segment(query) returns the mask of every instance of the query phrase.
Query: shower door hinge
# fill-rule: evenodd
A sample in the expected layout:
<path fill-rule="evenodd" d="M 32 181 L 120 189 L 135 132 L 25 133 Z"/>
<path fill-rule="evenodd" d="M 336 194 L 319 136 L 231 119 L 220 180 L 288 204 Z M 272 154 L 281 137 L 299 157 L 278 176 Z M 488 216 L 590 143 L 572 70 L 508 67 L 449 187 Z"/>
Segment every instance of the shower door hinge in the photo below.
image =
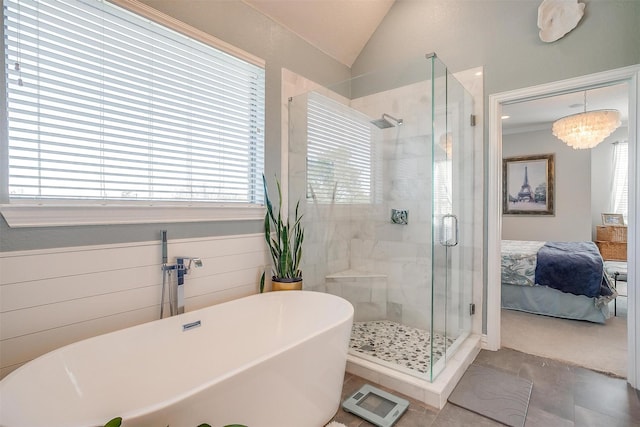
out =
<path fill-rule="evenodd" d="M 469 313 L 470 315 L 474 315 L 475 313 L 475 305 L 474 303 L 470 303 L 469 306 Z"/>
<path fill-rule="evenodd" d="M 476 127 L 476 115 L 472 114 L 470 116 L 470 126 L 474 127 L 475 125 Z"/>

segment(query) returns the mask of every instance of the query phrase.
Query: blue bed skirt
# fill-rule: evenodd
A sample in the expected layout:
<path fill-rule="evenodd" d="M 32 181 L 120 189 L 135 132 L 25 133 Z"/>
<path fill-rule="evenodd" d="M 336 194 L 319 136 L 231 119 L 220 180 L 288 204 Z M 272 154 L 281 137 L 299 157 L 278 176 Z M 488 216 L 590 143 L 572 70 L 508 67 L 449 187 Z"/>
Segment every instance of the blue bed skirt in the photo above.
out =
<path fill-rule="evenodd" d="M 607 303 L 597 303 L 596 298 L 566 293 L 552 288 L 541 286 L 523 286 L 502 284 L 501 297 L 503 308 L 521 311 L 535 314 L 539 314 L 576 320 L 583 320 L 603 324 L 611 316 Z"/>

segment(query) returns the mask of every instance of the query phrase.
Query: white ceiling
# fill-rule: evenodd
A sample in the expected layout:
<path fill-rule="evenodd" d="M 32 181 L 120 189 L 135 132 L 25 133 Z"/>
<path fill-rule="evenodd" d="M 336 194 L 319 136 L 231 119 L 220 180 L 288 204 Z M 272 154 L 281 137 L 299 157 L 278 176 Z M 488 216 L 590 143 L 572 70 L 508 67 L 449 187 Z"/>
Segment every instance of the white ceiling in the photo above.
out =
<path fill-rule="evenodd" d="M 584 111 L 584 91 L 532 100 L 503 106 L 502 113 L 511 117 L 502 121 L 503 130 L 505 134 L 546 129 L 550 129 L 553 122 L 559 118 Z M 626 83 L 610 86 L 587 90 L 587 111 L 602 109 L 616 109 L 620 111 L 622 123 L 628 123 L 628 87 Z"/>
<path fill-rule="evenodd" d="M 256 9 L 295 33 L 308 42 L 330 56 L 351 68 L 351 66 L 391 7 L 395 0 L 241 0 L 246 4 Z"/>

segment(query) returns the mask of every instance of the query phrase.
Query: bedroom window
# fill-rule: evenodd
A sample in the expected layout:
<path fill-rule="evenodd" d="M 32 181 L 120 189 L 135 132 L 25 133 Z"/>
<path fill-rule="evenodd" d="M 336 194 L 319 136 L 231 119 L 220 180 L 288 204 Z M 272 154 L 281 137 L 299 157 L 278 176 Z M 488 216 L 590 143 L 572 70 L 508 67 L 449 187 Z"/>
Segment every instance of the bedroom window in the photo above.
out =
<path fill-rule="evenodd" d="M 261 181 L 264 159 L 264 69 L 262 65 L 240 58 L 106 1 L 88 0 L 4 0 L 4 17 L 8 131 L 8 197 L 10 203 L 36 202 L 40 204 L 68 202 L 105 205 L 135 203 L 203 204 L 260 205 L 263 201 Z"/>
<path fill-rule="evenodd" d="M 612 204 L 614 213 L 622 214 L 626 225 L 628 223 L 627 217 L 628 213 L 628 142 L 616 142 L 614 145 L 614 173 L 612 185 Z"/>
<path fill-rule="evenodd" d="M 368 204 L 373 202 L 375 191 L 374 187 L 375 161 L 376 157 L 372 142 L 371 124 L 368 117 L 348 106 L 316 93 L 310 93 L 307 102 L 307 133 L 308 137 L 307 156 L 307 167 L 308 197 L 313 198 L 319 203 Z"/>

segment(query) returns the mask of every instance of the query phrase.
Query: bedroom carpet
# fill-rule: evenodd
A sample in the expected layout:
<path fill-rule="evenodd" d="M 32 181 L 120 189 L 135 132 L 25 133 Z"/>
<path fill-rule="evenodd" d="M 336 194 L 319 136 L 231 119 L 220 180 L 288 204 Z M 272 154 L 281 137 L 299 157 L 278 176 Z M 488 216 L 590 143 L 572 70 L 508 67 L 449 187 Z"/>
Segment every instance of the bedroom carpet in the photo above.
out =
<path fill-rule="evenodd" d="M 619 377 L 626 378 L 627 372 L 627 319 L 623 317 L 610 317 L 605 325 L 550 317 L 503 309 L 501 313 L 501 346 L 530 354 L 549 358 L 588 368 L 596 371 L 609 373 Z"/>

